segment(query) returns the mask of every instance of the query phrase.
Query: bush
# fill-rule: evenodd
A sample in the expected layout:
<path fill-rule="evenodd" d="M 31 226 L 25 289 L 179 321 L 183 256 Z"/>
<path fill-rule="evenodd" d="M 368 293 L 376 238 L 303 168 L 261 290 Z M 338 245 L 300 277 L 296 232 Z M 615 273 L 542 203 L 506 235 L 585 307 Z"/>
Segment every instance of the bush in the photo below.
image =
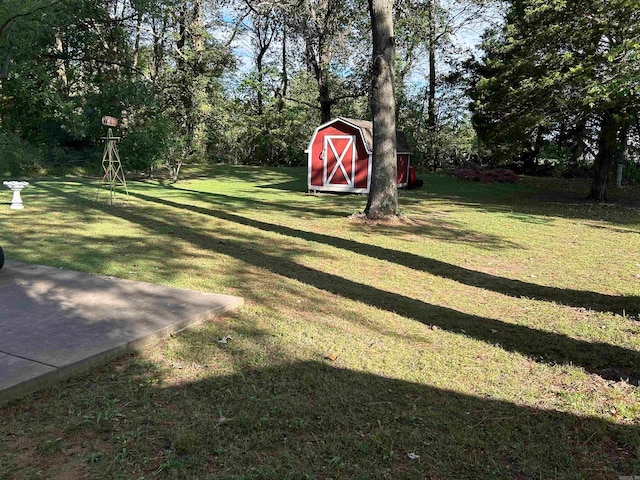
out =
<path fill-rule="evenodd" d="M 623 170 L 623 180 L 630 184 L 640 184 L 640 163 L 630 162 L 625 164 Z"/>
<path fill-rule="evenodd" d="M 7 175 L 15 177 L 28 174 L 38 169 L 42 162 L 44 157 L 44 149 L 29 143 L 21 138 L 16 134 L 10 131 L 4 130 L 0 130 L 0 159 L 2 159 L 2 164 L 0 164 L 0 175 Z"/>
<path fill-rule="evenodd" d="M 126 170 L 139 171 L 149 171 L 161 165 L 169 149 L 169 145 L 174 134 L 172 123 L 162 115 L 158 115 L 154 118 L 146 119 L 146 123 L 142 123 L 130 125 L 118 147 L 123 166 Z"/>
<path fill-rule="evenodd" d="M 515 183 L 519 182 L 519 178 L 511 169 L 493 169 L 471 168 L 457 170 L 455 173 L 456 178 L 465 181 L 471 181 L 487 183 Z"/>

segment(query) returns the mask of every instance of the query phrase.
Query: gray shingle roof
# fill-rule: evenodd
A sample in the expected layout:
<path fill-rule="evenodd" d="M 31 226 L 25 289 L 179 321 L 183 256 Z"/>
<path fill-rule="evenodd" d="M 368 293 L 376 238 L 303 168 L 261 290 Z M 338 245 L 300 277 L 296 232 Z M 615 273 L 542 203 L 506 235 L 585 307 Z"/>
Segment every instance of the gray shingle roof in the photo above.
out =
<path fill-rule="evenodd" d="M 340 117 L 336 120 L 341 120 L 349 124 L 351 124 L 361 129 L 368 150 L 373 152 L 373 123 L 370 121 L 354 119 L 344 117 Z M 411 149 L 407 141 L 406 135 L 402 131 L 396 130 L 396 144 L 397 153 L 410 154 L 412 153 Z"/>

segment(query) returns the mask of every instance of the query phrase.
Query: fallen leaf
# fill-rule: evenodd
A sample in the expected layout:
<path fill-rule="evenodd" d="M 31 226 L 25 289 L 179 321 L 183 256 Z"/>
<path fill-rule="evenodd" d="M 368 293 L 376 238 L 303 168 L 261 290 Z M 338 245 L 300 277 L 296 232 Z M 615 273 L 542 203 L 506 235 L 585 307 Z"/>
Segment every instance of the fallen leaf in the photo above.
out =
<path fill-rule="evenodd" d="M 337 355 L 333 354 L 328 354 L 324 356 L 324 359 L 331 361 L 336 361 L 338 357 Z"/>

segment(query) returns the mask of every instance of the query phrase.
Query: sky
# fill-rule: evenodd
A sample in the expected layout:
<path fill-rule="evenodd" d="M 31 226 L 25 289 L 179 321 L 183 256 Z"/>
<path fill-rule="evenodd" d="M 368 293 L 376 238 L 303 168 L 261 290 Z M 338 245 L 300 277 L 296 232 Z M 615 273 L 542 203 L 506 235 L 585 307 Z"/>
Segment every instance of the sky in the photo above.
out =
<path fill-rule="evenodd" d="M 484 29 L 492 22 L 498 21 L 501 15 L 498 8 L 486 8 L 482 13 L 483 17 L 473 21 L 467 21 L 465 13 L 457 5 L 459 4 L 454 0 L 441 0 L 442 7 L 450 9 L 453 17 L 459 16 L 464 19 L 465 26 L 455 25 L 456 31 L 454 42 L 460 46 L 473 51 L 477 50 Z M 233 51 L 243 62 L 244 68 L 251 68 L 252 64 L 252 56 L 251 41 L 247 34 L 238 34 L 232 44 Z M 231 6 L 226 6 L 222 8 L 221 17 L 227 26 L 219 28 L 217 35 L 220 40 L 228 39 L 231 34 L 232 28 L 235 24 L 236 12 Z"/>

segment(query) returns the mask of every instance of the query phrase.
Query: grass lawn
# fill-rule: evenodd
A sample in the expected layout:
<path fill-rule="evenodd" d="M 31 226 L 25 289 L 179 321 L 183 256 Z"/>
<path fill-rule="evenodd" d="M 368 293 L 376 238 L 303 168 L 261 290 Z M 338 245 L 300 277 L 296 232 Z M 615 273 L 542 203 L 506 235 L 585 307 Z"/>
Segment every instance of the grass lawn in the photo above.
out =
<path fill-rule="evenodd" d="M 24 211 L 9 211 L 10 191 L 0 212 L 0 241 L 9 259 L 244 297 L 247 305 L 235 313 L 184 332 L 89 374 L 21 399 L 0 409 L 0 478 L 243 479 L 599 479 L 640 474 L 640 204 L 637 191 L 614 192 L 614 202 L 599 205 L 582 201 L 588 186 L 583 182 L 526 179 L 521 185 L 474 185 L 443 176 L 426 176 L 423 190 L 401 193 L 402 220 L 368 225 L 349 216 L 365 208 L 365 196 L 307 195 L 305 170 L 215 166 L 186 169 L 187 178 L 172 186 L 153 182 L 129 182 L 130 201 L 113 206 L 93 201 L 97 184 L 78 178 L 35 178 L 23 193 Z M 227 345 L 216 342 L 224 334 L 233 337 Z"/>

